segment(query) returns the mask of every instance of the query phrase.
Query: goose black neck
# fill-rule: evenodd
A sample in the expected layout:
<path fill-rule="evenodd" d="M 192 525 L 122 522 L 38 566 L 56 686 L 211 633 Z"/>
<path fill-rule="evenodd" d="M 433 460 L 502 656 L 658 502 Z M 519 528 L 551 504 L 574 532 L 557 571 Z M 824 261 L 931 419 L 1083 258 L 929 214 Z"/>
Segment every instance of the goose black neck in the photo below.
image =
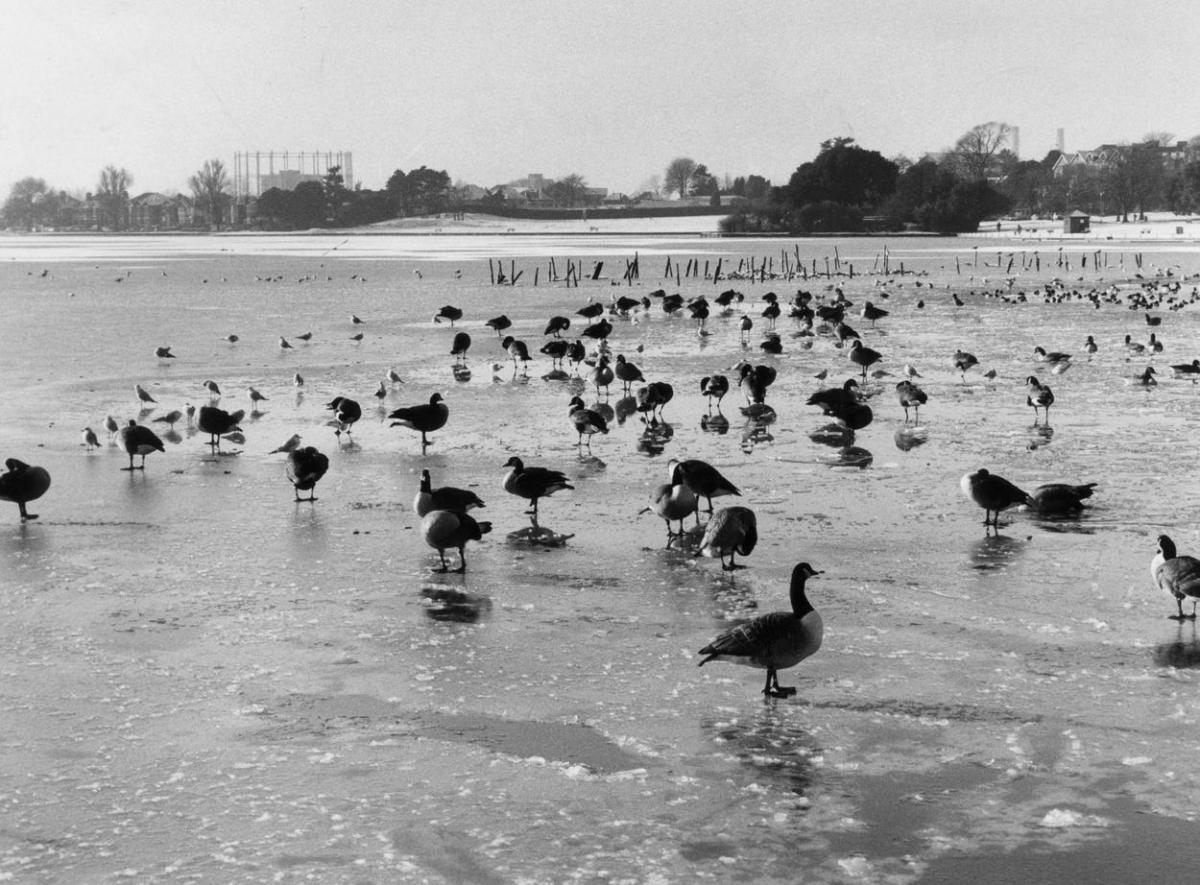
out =
<path fill-rule="evenodd" d="M 793 613 L 798 619 L 815 610 L 806 596 L 806 584 L 807 576 L 802 572 L 796 571 L 791 578 L 790 595 Z"/>

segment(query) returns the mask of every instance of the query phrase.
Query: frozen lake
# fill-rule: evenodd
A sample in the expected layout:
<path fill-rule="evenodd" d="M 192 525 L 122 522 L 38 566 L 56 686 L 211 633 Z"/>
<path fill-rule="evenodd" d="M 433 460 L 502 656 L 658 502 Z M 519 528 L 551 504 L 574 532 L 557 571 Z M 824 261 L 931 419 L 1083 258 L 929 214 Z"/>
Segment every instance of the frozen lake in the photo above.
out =
<path fill-rule="evenodd" d="M 1200 780 L 1193 759 L 1200 716 L 1200 638 L 1149 579 L 1158 534 L 1171 534 L 1183 554 L 1200 552 L 1194 455 L 1200 389 L 1167 368 L 1200 357 L 1199 308 L 1151 310 L 1163 323 L 1152 330 L 1130 300 L 1146 280 L 1190 294 L 1200 282 L 1200 246 L 1107 243 L 1060 246 L 975 240 L 760 240 L 376 235 L 372 236 L 0 237 L 0 371 L 5 390 L 0 454 L 46 467 L 54 481 L 27 524 L 0 502 L 1 668 L 0 881 L 59 882 L 1063 882 L 1183 881 L 1193 875 Z M 607 402 L 624 418 L 581 455 L 566 410 L 571 395 L 605 401 L 580 380 L 555 378 L 539 349 L 546 320 L 584 305 L 661 288 L 690 297 L 736 287 L 747 300 L 700 338 L 692 321 L 651 309 L 615 323 L 610 347 L 676 390 L 652 445 L 615 386 Z M 737 573 L 665 545 L 663 521 L 640 512 L 671 457 L 707 459 L 733 480 L 758 518 L 760 544 Z M 759 352 L 765 292 L 831 298 L 835 283 L 854 304 L 848 317 L 891 374 L 866 383 L 875 419 L 848 444 L 825 445 L 810 436 L 830 422 L 804 400 L 858 372 L 830 337 L 801 338 L 781 319 L 782 355 Z M 787 575 L 803 559 L 824 572 L 808 590 L 825 623 L 825 647 L 780 679 L 797 697 L 763 701 L 761 672 L 715 663 L 698 670 L 698 649 L 735 620 L 787 606 Z M 411 504 L 423 468 L 435 482 L 477 491 L 494 531 L 469 549 L 466 575 L 432 574 L 438 556 L 423 543 Z M 991 534 L 958 479 L 982 466 L 1029 489 L 1047 481 L 1100 484 L 1081 518 L 1056 522 L 1009 510 Z M 736 388 L 723 402 L 728 432 L 708 420 L 698 381 L 746 358 L 778 367 L 769 427 L 748 426 Z M 541 523 L 571 538 L 555 549 L 510 540 L 529 520 L 500 484 L 510 456 L 566 472 L 576 488 L 542 501 Z M 823 272 L 834 255 L 855 278 L 665 281 L 665 263 L 800 259 Z M 250 408 L 250 385 L 269 397 L 215 459 L 195 429 L 152 422 L 168 411 L 209 402 L 203 380 L 220 384 L 223 409 Z M 295 432 L 331 458 L 315 504 L 295 503 L 277 447 Z M 107 415 L 156 428 L 167 444 L 133 474 L 102 428 Z M 417 434 L 385 421 L 388 410 L 425 401 L 442 392 L 451 416 L 423 456 Z M 536 355 L 526 375 L 514 372 L 485 320 L 505 313 Z M 907 428 L 893 388 L 906 362 L 918 368 L 930 402 Z M 336 439 L 323 404 L 342 394 L 364 405 L 351 445 Z M 1050 430 L 1034 426 L 1023 380 L 1034 373 L 1055 388 Z M 548 282 L 549 259 L 605 265 L 578 288 Z M 449 342 L 459 328 L 473 336 L 468 375 L 453 373 Z M 1076 355 L 1061 375 L 1031 358 L 1036 345 Z M 1054 279 L 1103 299 L 1043 299 L 1040 288 Z M 1156 332 L 1163 352 L 1132 358 L 1121 343 Z M 491 285 L 488 261 L 523 273 L 516 287 Z M 956 349 L 974 351 L 981 363 L 962 380 L 951 364 Z M 857 314 L 866 299 L 892 312 L 874 328 Z M 455 330 L 431 317 L 445 303 L 465 311 Z M 97 429 L 103 446 L 90 454 L 78 442 L 84 425 Z M 1151 364 L 1162 382 L 1147 390 L 1128 381 Z M 615 285 L 636 253 L 642 276 L 634 286 Z M 747 348 L 737 330 L 743 311 L 756 322 Z M 406 382 L 372 395 L 393 366 Z M 881 276 L 883 248 L 891 264 L 918 274 Z M 158 401 L 139 413 L 135 383 Z"/>

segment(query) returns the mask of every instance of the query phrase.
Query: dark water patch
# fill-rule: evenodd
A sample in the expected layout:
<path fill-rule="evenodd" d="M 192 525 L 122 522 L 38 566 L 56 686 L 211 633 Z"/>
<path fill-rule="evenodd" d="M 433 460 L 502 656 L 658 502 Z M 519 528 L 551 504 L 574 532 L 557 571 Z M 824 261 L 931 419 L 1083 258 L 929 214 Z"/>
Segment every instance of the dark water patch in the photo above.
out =
<path fill-rule="evenodd" d="M 962 723 L 984 723 L 1026 724 L 1042 721 L 1044 715 L 1035 713 L 1027 714 L 962 704 L 931 704 L 913 701 L 890 699 L 882 699 L 875 701 L 852 702 L 848 701 L 811 702 L 811 707 L 835 709 L 850 712 L 900 717 L 909 719 L 947 721 Z"/>
<path fill-rule="evenodd" d="M 420 866 L 433 872 L 443 881 L 473 885 L 505 885 L 509 880 L 491 870 L 488 862 L 477 856 L 471 845 L 471 838 L 461 831 L 410 820 L 404 827 L 391 832 L 391 846 L 397 853 L 414 856 Z"/>
<path fill-rule="evenodd" d="M 275 861 L 275 865 L 285 870 L 292 870 L 301 867 L 319 866 L 323 867 L 334 866 L 343 866 L 353 862 L 353 858 L 334 855 L 296 855 L 286 854 L 278 857 Z"/>
<path fill-rule="evenodd" d="M 504 719 L 483 714 L 450 714 L 426 711 L 418 713 L 410 719 L 418 735 L 434 739 L 468 743 L 490 751 L 523 758 L 539 758 L 584 766 L 595 773 L 608 773 L 644 767 L 642 760 L 620 748 L 589 726 L 558 723 Z"/>
<path fill-rule="evenodd" d="M 485 614 L 492 611 L 492 600 L 487 597 L 450 587 L 423 587 L 421 593 L 425 603 L 426 614 L 433 620 L 472 623 L 477 621 Z"/>

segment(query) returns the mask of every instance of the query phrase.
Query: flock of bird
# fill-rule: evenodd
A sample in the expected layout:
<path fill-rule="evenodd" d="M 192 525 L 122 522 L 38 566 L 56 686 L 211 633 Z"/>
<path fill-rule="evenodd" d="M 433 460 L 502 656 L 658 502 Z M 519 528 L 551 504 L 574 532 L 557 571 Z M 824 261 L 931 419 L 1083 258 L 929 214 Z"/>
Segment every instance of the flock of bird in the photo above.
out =
<path fill-rule="evenodd" d="M 648 380 L 629 354 L 614 351 L 610 341 L 618 321 L 658 307 L 669 316 L 687 314 L 698 336 L 709 336 L 708 318 L 741 310 L 745 296 L 733 289 L 688 300 L 659 288 L 642 299 L 622 295 L 607 304 L 591 299 L 575 313 L 586 323 L 574 340 L 564 337 L 575 322 L 568 316 L 550 316 L 539 353 L 551 360 L 551 379 L 568 379 L 565 361 L 581 382 L 606 399 L 615 384 L 644 419 L 649 432 L 663 423 L 662 412 L 675 395 L 670 382 Z M 758 542 L 755 511 L 739 504 L 714 509 L 714 499 L 741 495 L 738 487 L 705 460 L 671 460 L 665 481 L 653 488 L 646 510 L 665 520 L 668 546 L 689 544 L 697 554 L 719 559 L 724 570 L 741 568 L 734 558 L 751 556 Z M 785 315 L 794 323 L 792 338 L 824 338 L 843 351 L 858 377 L 813 393 L 806 399 L 850 434 L 874 420 L 865 386 L 892 373 L 877 368 L 887 356 L 866 344 L 846 319 L 853 304 L 838 285 L 819 297 L 802 289 L 786 304 L 768 292 L 759 316 L 767 329 L 759 348 L 768 357 L 785 349 L 776 323 Z M 824 625 L 805 594 L 808 580 L 822 573 L 803 561 L 791 571 L 790 611 L 772 612 L 729 629 L 701 649 L 702 662 L 729 661 L 766 670 L 765 696 L 787 697 L 796 690 L 779 686 L 778 674 L 819 650 Z M 472 515 L 485 504 L 475 492 L 451 486 L 434 487 L 429 469 L 422 472 L 413 507 L 425 543 L 437 553 L 441 572 L 451 570 L 446 551 L 458 551 L 457 573 L 467 569 L 465 548 L 491 531 L 493 525 Z M 1000 512 L 1021 505 L 1046 516 L 1078 515 L 1098 484 L 1045 484 L 1028 493 L 1002 477 L 981 468 L 961 478 L 962 492 L 985 511 L 984 525 L 998 528 Z M 539 525 L 539 501 L 574 487 L 565 473 L 512 456 L 504 465 L 503 490 L 529 503 L 530 526 L 525 536 L 535 543 L 561 543 L 564 539 Z M 710 374 L 698 382 L 711 414 L 735 386 L 746 399 L 744 411 L 751 420 L 774 420 L 767 398 L 779 372 L 773 365 L 741 360 L 732 375 Z M 1150 570 L 1155 583 L 1177 603 L 1177 619 L 1193 618 L 1200 595 L 1200 560 L 1179 555 L 1165 534 Z M 215 381 L 205 380 L 209 404 L 172 411 L 153 420 L 172 427 L 182 419 L 205 435 L 215 455 L 224 439 L 240 440 L 245 410 L 226 411 L 218 406 L 222 391 Z M 272 452 L 286 454 L 286 474 L 298 501 L 316 502 L 315 488 L 331 466 L 328 457 L 296 434 Z M 0 478 L 0 499 L 17 503 L 22 521 L 38 518 L 26 508 L 50 488 L 48 471 L 10 457 Z M 449 419 L 450 409 L 439 392 L 427 401 L 391 410 L 390 426 L 411 429 L 420 435 L 422 455 Z M 129 456 L 127 471 L 144 470 L 147 456 L 166 449 L 155 431 L 131 418 L 124 426 L 110 416 L 105 423 L 110 439 Z M 577 393 L 566 402 L 566 417 L 580 450 L 590 450 L 594 436 L 607 434 L 614 410 L 604 401 L 589 407 Z M 1162 307 L 1175 310 L 1197 300 L 1196 289 L 1187 300 L 1177 279 L 1139 285 L 1129 305 L 1146 311 L 1147 324 L 1157 327 L 1162 320 L 1148 311 Z M 930 401 L 916 368 L 905 364 L 893 392 L 906 422 L 920 422 L 920 409 Z M 496 335 L 505 362 L 524 372 L 532 358 L 528 343 L 512 335 L 513 321 L 501 314 L 482 323 Z M 341 394 L 325 404 L 339 445 L 364 415 L 361 403 Z M 465 312 L 447 304 L 433 318 L 454 328 L 449 354 L 462 372 L 472 343 L 469 333 L 455 327 Z M 1116 287 L 1080 293 L 1057 279 L 1034 291 L 1048 302 L 1074 298 L 1099 303 L 1118 298 Z M 1049 386 L 1030 374 L 1026 380 L 1026 402 L 1047 426 L 1055 397 Z M 1032 358 L 1056 375 L 1070 367 L 1072 355 L 1035 348 Z M 963 378 L 980 363 L 973 353 L 958 349 L 948 361 Z M 1127 338 L 1123 346 L 1131 357 L 1162 351 L 1161 343 L 1153 332 L 1146 346 Z M 1029 297 L 1008 285 L 972 294 L 1022 302 Z M 873 327 L 890 313 L 865 300 L 857 314 Z M 1200 360 L 1170 366 L 1177 377 L 1200 380 Z M 744 349 L 756 322 L 744 311 L 737 325 Z M 381 405 L 390 385 L 404 382 L 392 368 L 375 393 Z M 134 394 L 143 409 L 158 404 L 145 388 L 137 384 Z M 255 411 L 269 397 L 249 386 L 250 408 Z M 83 429 L 83 443 L 89 450 L 101 444 L 91 427 Z M 158 346 L 153 353 L 158 360 L 176 359 L 170 346 Z M 1140 384 L 1155 385 L 1153 366 L 1148 365 Z M 1082 347 L 1089 356 L 1099 348 L 1091 335 Z M 1192 600 L 1192 614 L 1184 615 L 1182 602 Z M 684 528 L 689 517 L 696 520 L 691 533 Z M 297 372 L 293 383 L 301 388 L 305 381 Z M 281 336 L 280 349 L 294 347 Z M 293 337 L 308 342 L 312 332 Z M 955 306 L 966 303 L 954 292 Z"/>

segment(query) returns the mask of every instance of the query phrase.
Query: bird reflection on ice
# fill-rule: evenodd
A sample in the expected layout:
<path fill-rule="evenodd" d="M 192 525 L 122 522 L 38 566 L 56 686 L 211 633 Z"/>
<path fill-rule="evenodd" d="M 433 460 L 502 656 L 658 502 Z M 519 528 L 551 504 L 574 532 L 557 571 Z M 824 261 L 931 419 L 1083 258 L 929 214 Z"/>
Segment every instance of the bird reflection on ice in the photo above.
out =
<path fill-rule="evenodd" d="M 753 717 L 724 719 L 703 719 L 700 727 L 719 752 L 735 758 L 744 766 L 752 771 L 756 781 L 766 780 L 803 796 L 816 780 L 817 763 L 823 751 L 814 737 L 793 721 L 794 705 L 780 705 L 769 703 Z"/>
<path fill-rule="evenodd" d="M 968 555 L 972 569 L 986 571 L 1002 569 L 1011 563 L 1019 553 L 1023 552 L 1027 547 L 1026 543 L 1006 535 L 992 534 L 989 526 L 988 533 L 984 538 L 972 543 L 968 551 Z"/>
<path fill-rule="evenodd" d="M 1186 629 L 1183 623 L 1178 623 L 1176 639 L 1170 642 L 1161 643 L 1155 646 L 1153 652 L 1153 659 L 1156 666 L 1180 669 L 1200 669 L 1200 641 L 1196 633 L 1196 624 L 1192 620 Z"/>

